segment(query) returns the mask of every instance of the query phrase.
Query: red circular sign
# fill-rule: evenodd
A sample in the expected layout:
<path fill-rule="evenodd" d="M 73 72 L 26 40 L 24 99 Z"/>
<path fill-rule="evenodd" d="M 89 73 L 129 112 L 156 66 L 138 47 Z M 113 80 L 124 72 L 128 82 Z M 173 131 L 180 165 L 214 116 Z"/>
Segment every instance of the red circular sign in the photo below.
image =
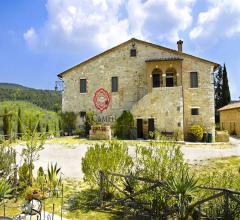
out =
<path fill-rule="evenodd" d="M 110 103 L 110 96 L 109 94 L 105 89 L 101 88 L 99 89 L 95 92 L 94 98 L 93 96 L 93 101 L 95 105 L 96 108 L 102 112 L 107 109 Z"/>

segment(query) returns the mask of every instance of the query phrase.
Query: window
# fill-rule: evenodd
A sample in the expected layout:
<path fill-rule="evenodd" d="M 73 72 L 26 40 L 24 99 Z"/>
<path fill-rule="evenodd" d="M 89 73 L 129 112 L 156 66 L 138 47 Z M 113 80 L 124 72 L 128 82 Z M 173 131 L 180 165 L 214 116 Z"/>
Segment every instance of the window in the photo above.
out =
<path fill-rule="evenodd" d="M 153 88 L 160 87 L 160 74 L 159 73 L 156 73 L 152 74 L 152 78 L 153 86 L 152 84 Z"/>
<path fill-rule="evenodd" d="M 167 73 L 166 76 L 166 87 L 173 87 L 174 85 L 174 74 L 172 73 Z"/>
<path fill-rule="evenodd" d="M 198 73 L 196 72 L 190 72 L 190 87 L 193 88 L 197 88 L 198 86 Z"/>
<path fill-rule="evenodd" d="M 118 92 L 118 77 L 112 77 L 112 92 Z"/>
<path fill-rule="evenodd" d="M 153 70 L 152 73 L 152 87 L 154 88 L 162 86 L 163 82 L 162 84 L 162 71 L 159 69 L 157 68 Z"/>
<path fill-rule="evenodd" d="M 166 87 L 172 87 L 177 86 L 177 73 L 175 69 L 173 68 L 168 68 L 166 71 Z"/>
<path fill-rule="evenodd" d="M 87 88 L 86 81 L 87 83 L 86 79 L 80 79 L 80 93 L 86 93 L 87 92 Z"/>
<path fill-rule="evenodd" d="M 191 115 L 199 115 L 199 108 L 192 108 L 191 111 Z"/>
<path fill-rule="evenodd" d="M 136 57 L 136 52 L 137 54 L 136 48 L 132 48 L 130 51 L 130 57 Z"/>
<path fill-rule="evenodd" d="M 181 127 L 181 122 L 178 122 L 178 127 Z"/>

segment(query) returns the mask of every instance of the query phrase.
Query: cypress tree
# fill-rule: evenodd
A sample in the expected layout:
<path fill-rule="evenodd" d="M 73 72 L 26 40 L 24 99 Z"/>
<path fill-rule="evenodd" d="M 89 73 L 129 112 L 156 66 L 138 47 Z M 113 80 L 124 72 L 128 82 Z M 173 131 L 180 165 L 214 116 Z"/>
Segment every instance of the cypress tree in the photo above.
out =
<path fill-rule="evenodd" d="M 230 103 L 231 101 L 231 97 L 229 88 L 228 79 L 226 67 L 225 63 L 223 69 L 223 76 L 222 91 L 222 106 L 224 106 Z"/>
<path fill-rule="evenodd" d="M 46 128 L 46 133 L 49 133 L 49 125 L 47 123 Z"/>
<path fill-rule="evenodd" d="M 38 133 L 41 133 L 41 124 L 39 120 L 37 123 L 37 127 L 36 128 Z"/>
<path fill-rule="evenodd" d="M 226 105 L 230 103 L 231 99 L 229 87 L 228 82 L 228 78 L 227 73 L 226 66 L 225 63 L 223 67 L 219 67 L 217 72 L 215 75 L 215 119 L 218 124 L 219 120 L 219 113 L 217 110 Z"/>
<path fill-rule="evenodd" d="M 222 107 L 222 87 L 223 75 L 223 71 L 222 66 L 219 66 L 217 73 L 215 75 L 215 107 L 216 111 L 220 108 Z"/>
<path fill-rule="evenodd" d="M 62 122 L 60 118 L 59 118 L 58 122 L 60 137 L 62 133 Z"/>
<path fill-rule="evenodd" d="M 3 122 L 3 133 L 6 139 L 9 139 L 11 136 L 11 116 L 7 109 L 7 108 L 4 109 Z"/>
<path fill-rule="evenodd" d="M 21 110 L 19 107 L 18 112 L 17 127 L 17 134 L 18 138 L 21 138 L 22 136 L 23 130 L 22 123 L 22 119 Z"/>
<path fill-rule="evenodd" d="M 32 119 L 30 117 L 28 127 L 30 134 L 33 130 L 32 129 Z"/>

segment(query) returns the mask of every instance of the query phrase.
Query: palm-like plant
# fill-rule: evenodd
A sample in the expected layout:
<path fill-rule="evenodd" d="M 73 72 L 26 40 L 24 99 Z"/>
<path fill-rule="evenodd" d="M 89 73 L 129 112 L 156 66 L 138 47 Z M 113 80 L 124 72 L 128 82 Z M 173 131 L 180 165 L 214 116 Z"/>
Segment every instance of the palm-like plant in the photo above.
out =
<path fill-rule="evenodd" d="M 12 190 L 11 189 L 7 181 L 3 179 L 0 179 L 0 202 L 1 202 L 5 199 L 10 197 L 11 195 Z"/>
<path fill-rule="evenodd" d="M 188 214 L 187 212 L 187 208 L 188 204 L 192 201 L 192 198 L 197 191 L 199 190 L 198 179 L 196 179 L 192 176 L 189 175 L 188 168 L 182 168 L 179 173 L 178 173 L 171 179 L 167 181 L 167 190 L 174 194 L 176 197 L 178 204 L 178 211 L 180 219 L 186 219 Z"/>
<path fill-rule="evenodd" d="M 61 183 L 61 181 L 60 170 L 62 169 L 57 167 L 57 163 L 54 164 L 56 165 L 51 164 L 50 167 L 48 167 L 47 175 L 47 179 L 49 186 L 50 189 L 53 190 L 54 190 L 54 194 L 55 194 L 57 190 L 57 185 L 58 187 Z"/>

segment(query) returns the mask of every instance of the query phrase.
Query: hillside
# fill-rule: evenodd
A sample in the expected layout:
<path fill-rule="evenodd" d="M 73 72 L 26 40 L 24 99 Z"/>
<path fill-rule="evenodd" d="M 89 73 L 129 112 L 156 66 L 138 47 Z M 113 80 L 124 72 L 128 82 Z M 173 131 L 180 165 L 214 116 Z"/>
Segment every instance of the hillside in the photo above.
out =
<path fill-rule="evenodd" d="M 4 83 L 0 83 L 0 102 L 3 101 L 27 101 L 32 103 L 40 107 L 48 110 L 57 111 L 61 110 L 61 94 L 58 92 L 51 90 L 42 90 L 24 87 L 24 86 L 16 84 Z"/>
<path fill-rule="evenodd" d="M 30 88 L 17 84 L 11 83 L 0 83 L 0 88 L 7 89 L 30 89 Z"/>
<path fill-rule="evenodd" d="M 48 124 L 50 131 L 54 132 L 56 129 L 58 132 L 59 122 L 59 118 L 57 114 L 57 113 L 43 109 L 31 103 L 23 101 L 2 101 L 4 102 L 0 102 L 0 115 L 3 115 L 4 111 L 4 109 L 7 109 L 7 111 L 12 113 L 12 121 L 13 133 L 17 133 L 17 129 L 18 109 L 21 109 L 21 119 L 22 123 L 25 128 L 29 128 L 30 126 L 34 129 L 36 125 L 39 120 L 40 122 L 43 133 L 44 131 L 45 133 L 47 124 Z M 2 130 L 2 120 L 0 117 L 0 134 L 3 133 Z"/>

